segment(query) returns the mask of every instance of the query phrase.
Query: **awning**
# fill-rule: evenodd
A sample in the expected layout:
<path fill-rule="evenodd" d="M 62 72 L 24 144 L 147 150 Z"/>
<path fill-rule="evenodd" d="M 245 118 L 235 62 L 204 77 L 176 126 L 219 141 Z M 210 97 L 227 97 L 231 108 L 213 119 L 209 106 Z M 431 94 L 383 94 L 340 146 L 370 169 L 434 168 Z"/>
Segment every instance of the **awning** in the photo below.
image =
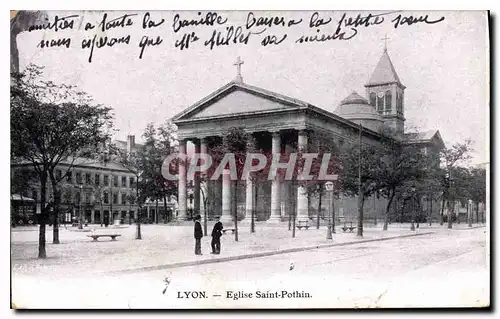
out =
<path fill-rule="evenodd" d="M 11 200 L 18 201 L 31 202 L 35 202 L 35 200 L 31 198 L 19 195 L 20 194 L 11 194 Z"/>

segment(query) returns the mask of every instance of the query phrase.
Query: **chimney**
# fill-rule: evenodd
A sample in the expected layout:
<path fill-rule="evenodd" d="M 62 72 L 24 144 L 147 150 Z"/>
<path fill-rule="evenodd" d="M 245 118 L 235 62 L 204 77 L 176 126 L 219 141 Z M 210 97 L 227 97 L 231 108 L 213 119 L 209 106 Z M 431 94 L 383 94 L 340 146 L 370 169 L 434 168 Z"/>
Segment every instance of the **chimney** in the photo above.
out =
<path fill-rule="evenodd" d="M 135 136 L 133 135 L 128 135 L 127 138 L 127 154 L 131 154 L 133 147 L 134 149 L 135 143 Z"/>

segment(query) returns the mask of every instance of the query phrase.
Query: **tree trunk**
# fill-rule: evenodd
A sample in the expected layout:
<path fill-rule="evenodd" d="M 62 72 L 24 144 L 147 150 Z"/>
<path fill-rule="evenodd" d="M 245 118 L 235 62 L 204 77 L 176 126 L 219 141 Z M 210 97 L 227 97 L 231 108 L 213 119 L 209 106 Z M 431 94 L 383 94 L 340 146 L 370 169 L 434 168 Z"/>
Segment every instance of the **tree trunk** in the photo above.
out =
<path fill-rule="evenodd" d="M 451 229 L 452 227 L 452 218 L 454 211 L 454 198 L 451 202 L 451 206 L 449 200 L 448 203 L 448 220 L 448 229 Z"/>
<path fill-rule="evenodd" d="M 237 200 L 238 184 L 238 180 L 235 180 L 234 182 L 233 180 L 234 190 L 231 195 L 232 195 L 233 198 L 232 203 L 232 208 L 234 217 L 235 233 L 235 241 L 238 241 L 238 223 L 237 204 Z"/>
<path fill-rule="evenodd" d="M 440 220 L 440 225 L 442 226 L 444 223 L 444 215 L 445 201 L 444 194 L 443 197 L 441 201 L 442 206 L 441 204 Z"/>
<path fill-rule="evenodd" d="M 322 187 L 320 184 L 319 189 L 318 207 L 317 214 L 317 219 L 316 228 L 319 229 L 320 225 L 320 213 L 322 209 Z"/>
<path fill-rule="evenodd" d="M 255 233 L 255 214 L 257 206 L 258 193 L 257 195 L 258 188 L 255 182 L 253 182 L 252 185 L 253 189 L 254 199 L 252 204 L 251 223 L 251 233 Z"/>
<path fill-rule="evenodd" d="M 363 210 L 364 204 L 364 195 L 362 191 L 359 195 L 358 202 L 358 221 L 357 236 L 362 237 L 363 237 L 363 224 L 364 214 Z"/>
<path fill-rule="evenodd" d="M 429 220 L 429 226 L 432 226 L 432 222 L 433 208 L 433 198 L 431 194 L 430 198 L 429 207 L 430 205 Z"/>
<path fill-rule="evenodd" d="M 292 238 L 295 238 L 296 234 L 296 221 L 297 203 L 297 195 L 295 191 L 294 192 L 294 197 L 293 195 L 294 201 L 293 199 L 294 205 L 293 211 L 291 217 Z M 292 182 L 293 188 L 292 188 L 293 190 L 297 189 L 297 184 L 298 184 L 295 179 Z"/>
<path fill-rule="evenodd" d="M 136 186 L 136 195 L 138 207 L 137 208 L 137 217 L 136 226 L 137 224 L 136 233 L 136 238 L 137 240 L 141 240 L 142 239 L 141 228 L 141 218 L 142 214 L 141 209 L 139 194 L 139 190 L 138 186 L 139 182 L 138 176 L 136 176 L 136 181 L 137 179 Z"/>
<path fill-rule="evenodd" d="M 391 194 L 389 196 L 389 200 L 387 205 L 385 214 L 384 219 L 383 231 L 387 231 L 388 230 L 388 226 L 390 213 L 390 208 L 393 200 L 395 196 L 395 192 L 391 190 Z"/>
<path fill-rule="evenodd" d="M 58 244 L 60 243 L 59 238 L 59 216 L 60 196 L 60 192 L 58 188 L 57 187 L 57 182 L 54 176 L 52 170 L 50 173 L 50 177 L 54 199 L 53 206 L 53 244 Z"/>
<path fill-rule="evenodd" d="M 48 172 L 44 171 L 40 173 L 41 191 L 41 197 L 40 202 L 41 210 L 39 218 L 39 222 L 40 226 L 39 231 L 39 236 L 38 259 L 44 259 L 47 257 L 46 252 L 46 240 L 45 236 L 46 230 L 46 220 L 47 208 L 45 207 L 46 199 L 46 191 L 47 173 Z"/>
<path fill-rule="evenodd" d="M 155 209 L 154 222 L 157 223 L 158 217 L 158 209 L 159 205 L 158 203 L 158 199 L 156 199 L 155 202 Z M 149 219 L 149 215 L 148 218 Z M 149 222 L 149 220 L 147 221 Z"/>
<path fill-rule="evenodd" d="M 103 204 L 102 202 L 103 200 L 101 196 L 100 203 L 100 209 L 101 207 L 100 214 L 100 221 L 101 227 L 103 226 L 104 222 L 104 215 Z M 130 213 L 130 210 L 129 211 Z"/>
<path fill-rule="evenodd" d="M 479 224 L 479 204 L 480 203 L 476 202 L 476 223 Z"/>
<path fill-rule="evenodd" d="M 163 196 L 164 212 L 164 224 L 168 223 L 167 222 L 167 217 L 168 219 L 167 212 L 167 199 L 166 195 Z M 158 225 L 158 221 L 157 219 L 157 223 Z"/>

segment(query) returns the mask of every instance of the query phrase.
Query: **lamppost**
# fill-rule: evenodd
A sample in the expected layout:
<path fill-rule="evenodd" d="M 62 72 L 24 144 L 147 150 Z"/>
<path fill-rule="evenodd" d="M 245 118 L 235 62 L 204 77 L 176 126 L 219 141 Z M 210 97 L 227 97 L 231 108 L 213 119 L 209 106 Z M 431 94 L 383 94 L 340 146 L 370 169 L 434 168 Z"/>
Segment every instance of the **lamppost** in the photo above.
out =
<path fill-rule="evenodd" d="M 332 209 L 331 209 L 333 197 L 333 189 L 334 187 L 333 182 L 329 181 L 325 183 L 325 188 L 329 196 L 329 207 L 328 205 L 329 220 L 327 230 L 327 239 L 332 239 Z"/>
<path fill-rule="evenodd" d="M 468 227 L 472 227 L 472 201 L 470 198 L 468 201 Z"/>
<path fill-rule="evenodd" d="M 415 231 L 415 224 L 414 226 L 415 218 L 415 203 L 414 196 L 416 188 L 413 184 L 411 187 L 411 191 L 412 209 L 412 214 L 411 227 L 410 229 L 411 231 Z"/>

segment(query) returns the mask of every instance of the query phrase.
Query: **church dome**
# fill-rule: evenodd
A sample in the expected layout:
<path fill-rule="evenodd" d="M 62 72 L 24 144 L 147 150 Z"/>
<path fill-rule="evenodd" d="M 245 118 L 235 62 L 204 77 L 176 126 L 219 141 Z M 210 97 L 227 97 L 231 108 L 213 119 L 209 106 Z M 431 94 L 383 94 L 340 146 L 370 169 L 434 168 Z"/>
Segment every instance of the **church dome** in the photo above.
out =
<path fill-rule="evenodd" d="M 340 102 L 340 104 L 334 113 L 346 119 L 361 125 L 374 131 L 378 131 L 383 122 L 382 118 L 375 109 L 374 107 L 370 106 L 367 100 L 355 92 L 353 92 L 348 96 Z"/>

